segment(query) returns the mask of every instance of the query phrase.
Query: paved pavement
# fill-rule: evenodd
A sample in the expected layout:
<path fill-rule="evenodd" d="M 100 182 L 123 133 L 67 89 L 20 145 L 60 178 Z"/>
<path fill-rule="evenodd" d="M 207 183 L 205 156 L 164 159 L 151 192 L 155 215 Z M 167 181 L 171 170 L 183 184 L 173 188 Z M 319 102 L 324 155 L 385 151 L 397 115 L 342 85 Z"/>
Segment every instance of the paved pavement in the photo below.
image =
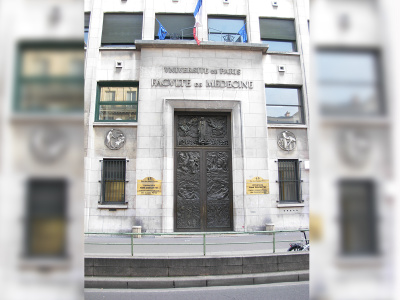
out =
<path fill-rule="evenodd" d="M 85 300 L 116 300 L 114 299 L 125 300 L 131 299 L 138 300 L 185 300 L 189 299 L 194 300 L 199 300 L 210 299 L 217 300 L 221 299 L 228 300 L 246 300 L 250 299 L 255 300 L 287 300 L 291 299 L 302 300 L 309 300 L 309 282 L 299 282 L 297 283 L 285 283 L 244 286 L 215 287 L 195 288 L 164 289 L 134 290 L 114 290 L 92 289 L 85 289 Z"/>
<path fill-rule="evenodd" d="M 162 257 L 203 256 L 203 238 L 198 236 L 191 235 L 174 237 L 168 236 L 144 236 L 141 238 L 134 238 L 134 257 Z M 225 256 L 248 255 L 259 255 L 273 253 L 273 244 L 268 242 L 272 242 L 273 238 L 272 235 L 254 234 L 245 234 L 241 235 L 228 234 L 217 236 L 206 236 L 206 252 L 207 256 Z M 99 236 L 87 236 L 85 239 L 85 256 L 131 256 L 131 241 L 130 237 L 123 237 L 113 236 L 109 237 Z M 300 241 L 304 243 L 303 233 L 297 232 L 276 233 L 276 253 L 285 253 L 289 247 L 289 241 Z M 103 243 L 117 243 L 123 245 L 106 245 Z M 102 245 L 92 244 L 90 243 L 102 243 Z M 252 244 L 243 244 L 250 242 Z"/>

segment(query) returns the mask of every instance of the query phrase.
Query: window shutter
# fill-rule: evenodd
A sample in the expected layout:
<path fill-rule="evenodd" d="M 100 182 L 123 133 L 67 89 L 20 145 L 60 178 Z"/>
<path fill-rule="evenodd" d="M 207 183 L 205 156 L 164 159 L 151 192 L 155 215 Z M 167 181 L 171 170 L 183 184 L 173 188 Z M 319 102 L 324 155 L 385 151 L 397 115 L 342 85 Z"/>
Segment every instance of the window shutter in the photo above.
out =
<path fill-rule="evenodd" d="M 103 25 L 102 40 L 102 44 L 134 44 L 134 41 L 142 39 L 142 24 L 143 14 L 122 14 L 108 13 L 104 15 Z"/>
<path fill-rule="evenodd" d="M 189 28 L 193 28 L 195 21 L 193 14 L 188 15 L 184 15 L 180 14 L 174 15 L 170 14 L 166 15 L 158 14 L 156 17 L 168 32 L 169 35 L 175 33 L 181 35 L 181 29 Z M 155 24 L 155 28 L 154 35 L 156 36 L 158 35 L 159 25 L 156 19 Z M 187 29 L 183 31 L 185 37 L 189 35 L 193 36 L 193 32 Z"/>
<path fill-rule="evenodd" d="M 89 27 L 90 19 L 90 13 L 85 13 L 84 16 L 84 27 L 87 28 Z"/>
<path fill-rule="evenodd" d="M 260 18 L 260 27 L 261 39 L 284 40 L 291 40 L 296 41 L 296 34 L 294 24 L 294 20 L 278 19 L 268 19 Z"/>

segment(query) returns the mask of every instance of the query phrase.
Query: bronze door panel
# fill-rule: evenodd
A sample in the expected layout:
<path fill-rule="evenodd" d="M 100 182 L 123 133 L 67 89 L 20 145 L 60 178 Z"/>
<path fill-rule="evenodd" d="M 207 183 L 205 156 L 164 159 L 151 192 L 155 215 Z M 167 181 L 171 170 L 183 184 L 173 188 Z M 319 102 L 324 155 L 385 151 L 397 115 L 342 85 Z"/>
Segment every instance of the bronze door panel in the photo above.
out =
<path fill-rule="evenodd" d="M 185 113 L 176 113 L 175 118 L 175 231 L 227 231 L 232 230 L 232 179 L 230 125 L 230 115 L 225 113 Z"/>

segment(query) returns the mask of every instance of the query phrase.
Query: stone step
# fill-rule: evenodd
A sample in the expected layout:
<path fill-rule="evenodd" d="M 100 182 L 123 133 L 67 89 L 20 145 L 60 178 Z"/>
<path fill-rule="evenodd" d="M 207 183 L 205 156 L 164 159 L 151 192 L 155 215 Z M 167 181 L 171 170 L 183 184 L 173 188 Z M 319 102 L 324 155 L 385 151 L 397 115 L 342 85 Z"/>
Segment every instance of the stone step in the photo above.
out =
<path fill-rule="evenodd" d="M 110 257 L 106 258 L 90 257 L 85 257 L 85 276 L 114 277 L 166 277 L 189 276 L 231 275 L 280 272 L 293 271 L 301 271 L 309 269 L 309 253 L 287 253 L 283 254 L 273 254 L 253 256 L 217 257 L 211 257 L 173 258 L 169 257 L 161 258 Z"/>
<path fill-rule="evenodd" d="M 303 271 L 273 272 L 269 273 L 253 274 L 226 275 L 212 276 L 197 276 L 175 277 L 97 277 L 85 277 L 85 288 L 108 289 L 152 289 L 179 288 L 200 287 L 223 286 L 249 285 L 258 284 L 265 284 L 287 282 L 309 281 L 309 273 L 308 269 Z"/>

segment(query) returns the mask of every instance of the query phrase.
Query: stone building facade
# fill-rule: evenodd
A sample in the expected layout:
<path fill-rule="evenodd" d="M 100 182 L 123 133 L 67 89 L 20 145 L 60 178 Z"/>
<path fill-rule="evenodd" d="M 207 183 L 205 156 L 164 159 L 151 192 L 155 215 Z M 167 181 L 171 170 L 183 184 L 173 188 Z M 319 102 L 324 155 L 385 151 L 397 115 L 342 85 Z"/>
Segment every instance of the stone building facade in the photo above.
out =
<path fill-rule="evenodd" d="M 308 227 L 309 196 L 308 187 L 309 168 L 308 159 L 308 53 L 309 49 L 308 0 L 254 1 L 203 1 L 202 27 L 198 27 L 199 45 L 193 40 L 192 28 L 184 25 L 192 19 L 197 0 L 169 0 L 113 1 L 87 0 L 85 4 L 86 20 L 85 109 L 85 232 L 129 232 L 133 226 L 141 226 L 144 232 L 202 231 L 244 231 L 265 230 L 265 224 L 274 224 L 275 229 L 294 229 Z M 164 40 L 160 40 L 158 33 L 161 24 L 168 33 Z M 238 33 L 243 24 L 248 38 Z M 119 37 L 131 29 L 135 30 L 130 36 Z M 126 30 L 126 24 L 133 25 Z"/>

